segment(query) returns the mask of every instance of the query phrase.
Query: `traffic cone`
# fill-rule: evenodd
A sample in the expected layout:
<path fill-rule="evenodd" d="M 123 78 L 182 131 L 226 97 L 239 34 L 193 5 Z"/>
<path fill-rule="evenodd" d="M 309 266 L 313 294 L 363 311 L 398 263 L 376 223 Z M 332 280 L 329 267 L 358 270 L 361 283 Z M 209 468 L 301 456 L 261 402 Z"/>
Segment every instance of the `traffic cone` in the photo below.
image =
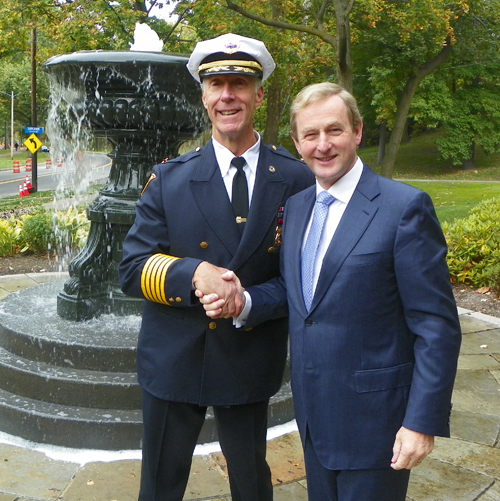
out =
<path fill-rule="evenodd" d="M 50 169 L 51 167 L 51 159 L 47 158 L 45 163 L 46 165 L 46 169 Z"/>
<path fill-rule="evenodd" d="M 27 184 L 28 183 L 24 182 L 23 191 L 23 196 L 28 196 L 30 194 L 28 188 L 27 189 Z"/>
<path fill-rule="evenodd" d="M 62 159 L 61 157 L 57 157 L 57 166 L 58 168 L 62 168 L 63 164 L 62 163 Z"/>
<path fill-rule="evenodd" d="M 23 187 L 23 186 L 20 182 L 19 187 L 19 197 L 21 198 L 25 196 L 24 194 Z"/>
<path fill-rule="evenodd" d="M 33 188 L 29 179 L 28 175 L 26 175 L 25 178 L 26 178 L 26 182 L 25 183 L 29 192 L 31 193 L 31 191 Z"/>
<path fill-rule="evenodd" d="M 26 161 L 26 166 L 25 168 L 26 172 L 31 172 L 32 170 L 32 160 L 31 158 L 27 158 Z"/>
<path fill-rule="evenodd" d="M 14 160 L 13 163 L 13 173 L 20 173 L 20 169 L 19 162 L 18 160 Z"/>

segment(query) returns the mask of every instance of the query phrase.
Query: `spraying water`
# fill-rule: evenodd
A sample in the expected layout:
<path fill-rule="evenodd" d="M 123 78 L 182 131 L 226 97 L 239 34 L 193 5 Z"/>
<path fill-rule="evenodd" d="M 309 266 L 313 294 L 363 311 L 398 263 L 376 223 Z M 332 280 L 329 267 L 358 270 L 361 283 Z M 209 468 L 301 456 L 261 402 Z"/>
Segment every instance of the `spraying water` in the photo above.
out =
<path fill-rule="evenodd" d="M 159 38 L 156 32 L 151 28 L 147 25 L 143 23 L 136 23 L 134 33 L 134 42 L 130 46 L 130 51 L 144 51 L 161 52 L 163 48 L 163 42 Z"/>

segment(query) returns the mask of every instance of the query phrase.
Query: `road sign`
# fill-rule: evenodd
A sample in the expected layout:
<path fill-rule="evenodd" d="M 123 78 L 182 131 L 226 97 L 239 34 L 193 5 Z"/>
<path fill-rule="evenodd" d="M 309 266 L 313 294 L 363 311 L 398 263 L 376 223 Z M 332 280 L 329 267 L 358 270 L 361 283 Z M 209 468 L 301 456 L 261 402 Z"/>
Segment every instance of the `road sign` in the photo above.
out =
<path fill-rule="evenodd" d="M 40 148 L 42 144 L 35 134 L 31 134 L 24 142 L 24 144 L 32 154 L 33 154 Z"/>
<path fill-rule="evenodd" d="M 43 134 L 44 129 L 43 127 L 39 127 L 28 126 L 24 127 L 24 133 L 27 134 Z"/>

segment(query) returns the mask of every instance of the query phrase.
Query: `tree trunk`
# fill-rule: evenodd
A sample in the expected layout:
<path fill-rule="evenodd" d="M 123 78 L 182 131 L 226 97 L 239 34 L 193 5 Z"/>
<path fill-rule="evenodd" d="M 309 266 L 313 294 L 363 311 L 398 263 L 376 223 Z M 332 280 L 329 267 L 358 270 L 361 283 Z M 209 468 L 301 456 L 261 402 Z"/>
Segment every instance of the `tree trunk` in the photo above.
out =
<path fill-rule="evenodd" d="M 379 127 L 379 138 L 378 153 L 376 165 L 381 165 L 383 161 L 385 154 L 385 150 L 387 139 L 387 124 L 386 120 L 383 120 Z"/>
<path fill-rule="evenodd" d="M 471 155 L 469 159 L 463 161 L 462 165 L 462 169 L 465 170 L 475 169 L 475 142 L 473 141 L 471 145 L 470 154 Z"/>
<path fill-rule="evenodd" d="M 351 93 L 353 93 L 353 75 L 351 53 L 350 28 L 349 14 L 352 4 L 349 8 L 349 0 L 333 0 L 335 11 L 337 33 L 336 42 L 336 66 L 337 80 L 338 84 Z"/>
<path fill-rule="evenodd" d="M 439 54 L 432 60 L 426 63 L 416 70 L 414 74 L 410 76 L 400 96 L 395 117 L 394 126 L 390 136 L 388 145 L 385 156 L 382 163 L 382 175 L 389 178 L 392 178 L 396 158 L 403 134 L 405 125 L 410 107 L 417 87 L 424 77 L 431 73 L 438 67 L 446 61 L 451 52 L 451 44 L 449 39 Z"/>
<path fill-rule="evenodd" d="M 409 121 L 407 116 L 403 130 L 402 142 L 403 144 L 409 142 L 410 138 L 409 129 Z"/>
<path fill-rule="evenodd" d="M 264 144 L 273 144 L 277 143 L 279 128 L 280 117 L 282 111 L 280 78 L 274 77 L 270 83 L 267 93 L 267 112 L 265 128 L 263 135 L 263 140 Z"/>
<path fill-rule="evenodd" d="M 403 134 L 407 116 L 414 95 L 420 79 L 416 76 L 411 76 L 407 82 L 399 99 L 393 128 L 392 132 L 391 132 L 385 155 L 382 164 L 382 175 L 392 179 L 394 166 L 400 144 Z"/>

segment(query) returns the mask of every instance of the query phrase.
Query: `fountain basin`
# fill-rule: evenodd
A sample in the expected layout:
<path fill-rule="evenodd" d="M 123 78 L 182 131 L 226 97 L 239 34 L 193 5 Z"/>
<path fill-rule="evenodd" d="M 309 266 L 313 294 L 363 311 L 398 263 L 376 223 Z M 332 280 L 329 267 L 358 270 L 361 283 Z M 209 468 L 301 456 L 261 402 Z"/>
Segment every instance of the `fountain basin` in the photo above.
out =
<path fill-rule="evenodd" d="M 140 316 L 133 315 L 125 317 L 109 314 L 83 322 L 64 320 L 57 314 L 57 292 L 63 282 L 54 282 L 16 292 L 0 301 L 0 430 L 33 442 L 85 449 L 122 450 L 141 448 L 142 436 L 141 394 L 136 375 L 136 344 L 141 321 Z M 268 416 L 270 426 L 286 423 L 294 418 L 290 386 L 287 381 L 276 396 L 271 399 Z M 198 442 L 206 443 L 218 441 L 213 414 L 210 408 Z"/>

